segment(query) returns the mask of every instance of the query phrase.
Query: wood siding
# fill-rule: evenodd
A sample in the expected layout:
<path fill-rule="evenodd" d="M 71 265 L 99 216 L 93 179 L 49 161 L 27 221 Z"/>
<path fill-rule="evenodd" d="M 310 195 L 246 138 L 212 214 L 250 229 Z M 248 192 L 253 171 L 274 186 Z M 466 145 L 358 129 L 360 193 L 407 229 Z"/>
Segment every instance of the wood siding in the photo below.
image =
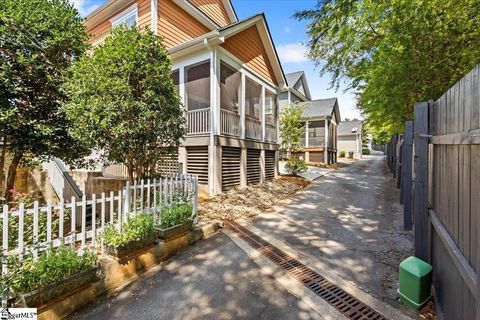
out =
<path fill-rule="evenodd" d="M 209 32 L 210 30 L 184 10 L 177 5 L 171 0 L 158 0 L 158 34 L 163 36 L 163 43 L 168 49 L 178 45 Z"/>
<path fill-rule="evenodd" d="M 260 34 L 256 25 L 254 25 L 226 39 L 222 47 L 231 53 L 256 72 L 277 85 L 277 83 L 271 64 L 269 60 L 263 43 Z"/>
<path fill-rule="evenodd" d="M 223 0 L 189 0 L 211 19 L 219 25 L 221 26 L 225 26 L 231 23 L 222 1 Z"/>
<path fill-rule="evenodd" d="M 91 36 L 90 41 L 93 45 L 97 45 L 102 43 L 110 34 L 111 30 L 111 25 L 110 20 L 116 16 L 120 15 L 126 10 L 132 6 L 133 4 L 127 6 L 121 11 L 111 15 L 107 17 L 101 22 L 91 29 L 87 30 L 88 34 Z M 136 1 L 138 8 L 138 25 L 141 29 L 146 27 L 150 29 L 151 25 L 151 9 L 150 11 L 151 4 L 151 0 L 140 0 Z"/>

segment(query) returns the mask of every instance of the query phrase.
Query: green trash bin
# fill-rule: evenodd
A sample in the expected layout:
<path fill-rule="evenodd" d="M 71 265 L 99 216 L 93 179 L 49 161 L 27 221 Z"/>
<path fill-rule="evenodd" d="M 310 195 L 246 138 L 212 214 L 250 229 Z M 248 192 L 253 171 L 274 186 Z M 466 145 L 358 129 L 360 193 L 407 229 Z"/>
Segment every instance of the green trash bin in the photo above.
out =
<path fill-rule="evenodd" d="M 411 256 L 401 262 L 399 268 L 399 279 L 400 285 L 397 291 L 403 303 L 410 307 L 418 310 L 430 299 L 431 295 L 432 269 L 431 265 L 418 258 Z"/>

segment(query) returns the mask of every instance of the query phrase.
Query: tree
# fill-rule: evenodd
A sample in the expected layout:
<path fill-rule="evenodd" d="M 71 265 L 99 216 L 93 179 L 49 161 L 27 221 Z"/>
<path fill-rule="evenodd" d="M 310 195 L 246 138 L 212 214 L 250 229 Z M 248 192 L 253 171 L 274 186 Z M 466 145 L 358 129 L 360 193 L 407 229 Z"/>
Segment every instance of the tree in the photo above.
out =
<path fill-rule="evenodd" d="M 86 55 L 76 62 L 72 69 L 72 76 L 66 87 L 71 100 L 64 107 L 69 119 L 75 122 L 71 134 L 83 144 L 101 151 L 101 160 L 124 163 L 128 169 L 129 179 L 132 183 L 135 175 L 139 179 L 153 175 L 156 164 L 160 157 L 178 147 L 185 133 L 185 123 L 178 94 L 171 78 L 171 64 L 167 50 L 161 43 L 161 38 L 146 30 L 138 31 L 136 27 L 130 28 L 120 27 L 112 29 L 112 35 L 90 55 Z"/>
<path fill-rule="evenodd" d="M 305 132 L 304 124 L 301 121 L 303 117 L 304 107 L 302 104 L 297 103 L 293 103 L 283 108 L 280 114 L 280 136 L 282 143 L 287 148 L 288 156 L 289 158 L 293 150 L 300 145 L 301 139 Z"/>
<path fill-rule="evenodd" d="M 13 187 L 18 166 L 34 158 L 46 159 L 52 156 L 60 157 L 67 161 L 71 161 L 87 150 L 78 147 L 68 133 L 70 124 L 60 110 L 61 104 L 67 99 L 61 88 L 72 62 L 85 51 L 88 37 L 78 12 L 65 0 L 1 0 L 0 5 L 0 141 L 1 145 L 0 160 L 0 185 L 5 179 L 3 170 L 8 155 L 12 160 L 7 173 L 5 196 L 10 199 L 9 190 Z"/>
<path fill-rule="evenodd" d="M 400 133 L 403 129 L 404 121 L 412 118 L 414 102 L 437 98 L 480 61 L 478 50 L 480 43 L 480 7 L 477 0 L 446 1 L 442 0 L 395 0 L 387 1 L 365 0 L 323 0 L 318 2 L 316 9 L 302 11 L 295 14 L 296 19 L 307 20 L 309 56 L 318 65 L 322 67 L 321 72 L 332 74 L 331 85 L 337 88 L 342 81 L 347 82 L 347 88 L 357 92 L 358 106 L 366 119 L 368 127 L 374 135 L 376 141 L 381 141 L 393 133 Z"/>

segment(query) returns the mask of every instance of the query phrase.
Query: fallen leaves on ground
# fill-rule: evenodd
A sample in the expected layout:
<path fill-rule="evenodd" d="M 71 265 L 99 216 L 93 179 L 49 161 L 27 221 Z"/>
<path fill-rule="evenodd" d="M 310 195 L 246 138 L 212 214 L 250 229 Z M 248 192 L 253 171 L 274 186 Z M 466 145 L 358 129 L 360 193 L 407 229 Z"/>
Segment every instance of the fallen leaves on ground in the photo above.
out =
<path fill-rule="evenodd" d="M 243 188 L 235 188 L 227 191 L 219 195 L 208 199 L 204 197 L 200 199 L 199 208 L 199 218 L 209 220 L 233 220 L 241 218 L 249 218 L 257 215 L 271 207 L 277 202 L 285 198 L 310 184 L 310 182 L 304 178 L 291 176 L 282 176 L 280 178 L 260 184 L 250 185 Z"/>

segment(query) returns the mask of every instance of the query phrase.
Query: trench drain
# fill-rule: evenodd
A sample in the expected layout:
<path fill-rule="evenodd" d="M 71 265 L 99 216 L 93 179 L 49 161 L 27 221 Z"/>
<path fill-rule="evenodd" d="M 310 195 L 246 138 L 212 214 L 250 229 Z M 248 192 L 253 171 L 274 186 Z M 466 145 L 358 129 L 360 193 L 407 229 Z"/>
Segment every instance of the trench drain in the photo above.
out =
<path fill-rule="evenodd" d="M 224 224 L 243 240 L 281 268 L 287 272 L 318 296 L 327 302 L 348 318 L 357 320 L 364 319 L 388 320 L 384 316 L 368 306 L 323 277 L 315 271 L 311 269 L 247 229 L 235 222 L 229 221 Z"/>

